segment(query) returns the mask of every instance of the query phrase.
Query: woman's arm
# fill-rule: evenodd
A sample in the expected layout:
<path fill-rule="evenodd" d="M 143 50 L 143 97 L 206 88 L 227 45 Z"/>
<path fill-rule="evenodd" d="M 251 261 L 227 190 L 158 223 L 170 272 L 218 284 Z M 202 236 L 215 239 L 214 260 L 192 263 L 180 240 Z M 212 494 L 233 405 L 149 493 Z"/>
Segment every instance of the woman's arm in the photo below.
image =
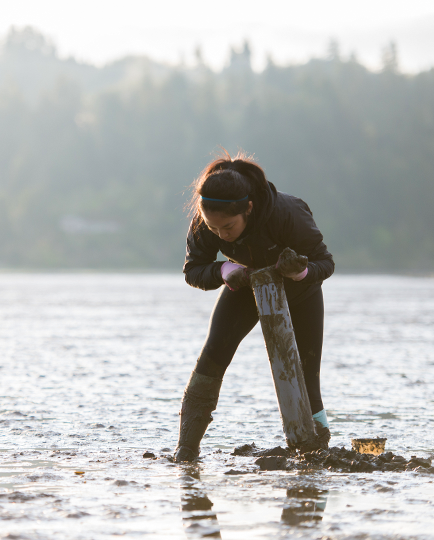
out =
<path fill-rule="evenodd" d="M 195 233 L 193 232 L 195 224 L 193 219 L 188 232 L 187 239 L 186 257 L 183 271 L 185 275 L 185 280 L 190 286 L 204 290 L 211 290 L 219 288 L 224 282 L 221 273 L 221 269 L 223 261 L 216 262 L 217 254 L 219 250 L 212 237 L 213 233 L 199 226 Z"/>
<path fill-rule="evenodd" d="M 297 254 L 308 256 L 308 272 L 306 276 L 302 281 L 305 283 L 315 283 L 323 281 L 332 275 L 335 267 L 332 254 L 328 251 L 326 246 L 323 241 L 323 237 L 314 220 L 312 214 L 308 205 L 300 199 L 288 196 L 287 205 L 279 208 L 279 237 L 280 244 L 292 248 Z"/>

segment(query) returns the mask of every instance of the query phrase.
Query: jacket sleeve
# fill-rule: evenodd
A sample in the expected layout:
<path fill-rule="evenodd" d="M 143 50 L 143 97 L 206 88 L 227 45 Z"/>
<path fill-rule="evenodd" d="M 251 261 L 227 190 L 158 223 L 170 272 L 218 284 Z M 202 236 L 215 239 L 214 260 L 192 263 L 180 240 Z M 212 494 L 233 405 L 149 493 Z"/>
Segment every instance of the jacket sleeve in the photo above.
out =
<path fill-rule="evenodd" d="M 221 267 L 224 262 L 216 261 L 217 254 L 219 250 L 211 238 L 207 238 L 207 232 L 201 226 L 193 233 L 194 223 L 194 219 L 190 225 L 187 237 L 186 257 L 183 270 L 186 281 L 190 286 L 204 290 L 211 290 L 219 288 L 224 282 L 221 275 Z"/>
<path fill-rule="evenodd" d="M 326 246 L 323 241 L 323 237 L 314 220 L 309 206 L 303 200 L 294 198 L 294 205 L 284 220 L 281 229 L 281 242 L 285 247 L 289 247 L 299 254 L 307 256 L 309 261 L 308 266 L 308 275 L 303 279 L 303 283 L 318 283 L 328 278 L 333 274 L 335 267 L 332 254 L 328 251 Z"/>

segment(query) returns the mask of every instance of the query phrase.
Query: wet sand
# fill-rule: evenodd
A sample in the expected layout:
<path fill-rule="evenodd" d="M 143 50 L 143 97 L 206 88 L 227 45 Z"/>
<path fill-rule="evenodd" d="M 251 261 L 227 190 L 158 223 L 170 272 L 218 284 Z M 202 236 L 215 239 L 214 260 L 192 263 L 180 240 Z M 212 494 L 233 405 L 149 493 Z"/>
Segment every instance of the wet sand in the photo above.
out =
<path fill-rule="evenodd" d="M 333 451 L 326 455 L 309 455 L 307 460 L 284 455 L 280 470 L 262 470 L 258 455 L 232 455 L 235 447 L 255 442 L 257 451 L 285 445 L 265 349 L 259 326 L 243 342 L 224 380 L 220 402 L 202 446 L 200 463 L 179 465 L 170 460 L 177 440 L 178 410 L 183 388 L 202 344 L 215 293 L 204 293 L 185 286 L 181 276 L 33 275 L 0 275 L 0 378 L 0 538 L 47 539 L 99 539 L 121 535 L 125 538 L 287 538 L 340 539 L 347 538 L 416 539 L 434 538 L 434 476 L 427 461 L 434 457 L 433 412 L 434 378 L 434 280 L 390 277 L 334 277 L 325 286 L 326 320 L 322 384 L 331 427 Z M 361 458 L 351 451 L 351 438 L 387 437 L 385 462 L 392 466 L 360 471 L 352 462 L 377 464 L 381 456 Z M 402 456 L 403 461 L 393 459 L 387 452 Z M 155 457 L 142 457 L 146 450 Z M 278 464 L 278 456 L 268 456 Z"/>

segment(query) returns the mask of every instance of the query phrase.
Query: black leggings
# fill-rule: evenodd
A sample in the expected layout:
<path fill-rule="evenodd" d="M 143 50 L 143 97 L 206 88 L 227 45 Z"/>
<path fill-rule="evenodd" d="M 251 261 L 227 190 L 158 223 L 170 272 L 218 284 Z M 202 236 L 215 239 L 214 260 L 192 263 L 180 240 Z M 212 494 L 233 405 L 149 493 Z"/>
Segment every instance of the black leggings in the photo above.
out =
<path fill-rule="evenodd" d="M 222 378 L 234 355 L 241 341 L 253 328 L 259 320 L 253 292 L 250 287 L 244 287 L 236 291 L 232 291 L 225 285 L 221 290 L 211 315 L 208 334 L 195 369 L 199 374 Z M 324 308 L 322 291 L 321 289 L 294 307 L 289 307 L 305 380 L 313 415 L 323 409 L 320 387 L 320 370 L 323 336 Z"/>

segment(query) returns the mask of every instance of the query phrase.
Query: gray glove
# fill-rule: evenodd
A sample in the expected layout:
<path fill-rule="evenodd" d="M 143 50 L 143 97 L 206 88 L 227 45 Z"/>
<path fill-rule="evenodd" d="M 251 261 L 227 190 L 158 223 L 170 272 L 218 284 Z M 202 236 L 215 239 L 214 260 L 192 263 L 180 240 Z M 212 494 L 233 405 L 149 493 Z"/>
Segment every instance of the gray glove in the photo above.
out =
<path fill-rule="evenodd" d="M 308 257 L 300 255 L 287 246 L 282 252 L 279 257 L 278 261 L 275 268 L 285 277 L 291 278 L 295 281 L 300 281 L 307 275 L 308 271 L 307 267 L 308 263 Z"/>

